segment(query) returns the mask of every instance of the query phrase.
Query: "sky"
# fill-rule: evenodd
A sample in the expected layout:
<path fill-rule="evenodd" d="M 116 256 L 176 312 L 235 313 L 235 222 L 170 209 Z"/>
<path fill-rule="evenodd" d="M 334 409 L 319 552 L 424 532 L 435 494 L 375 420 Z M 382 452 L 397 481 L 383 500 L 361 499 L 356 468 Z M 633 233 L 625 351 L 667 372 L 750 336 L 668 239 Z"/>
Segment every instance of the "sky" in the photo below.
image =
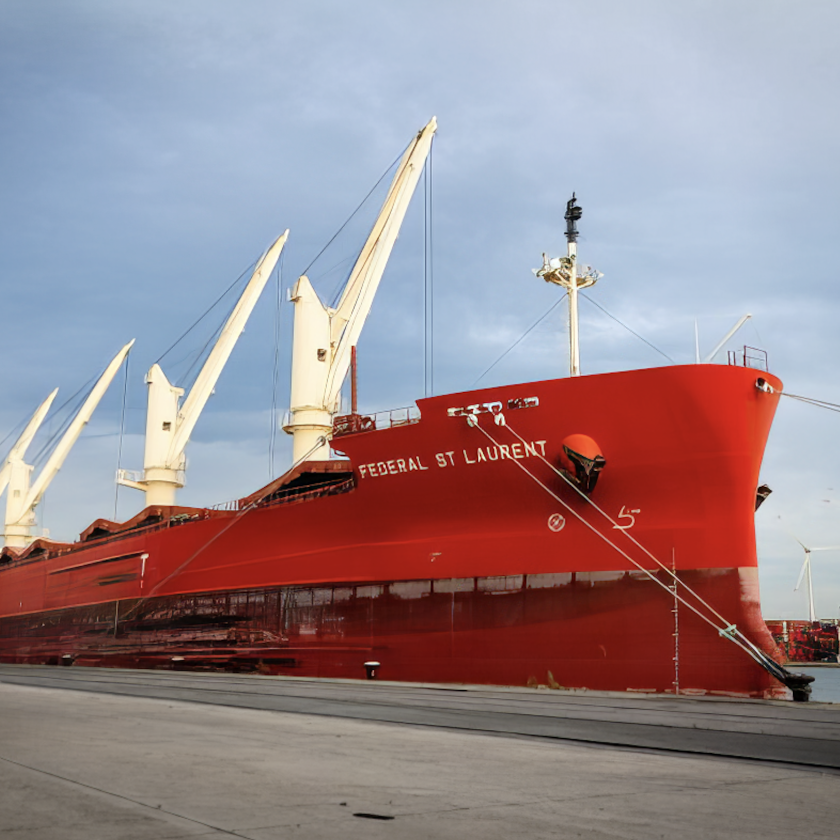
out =
<path fill-rule="evenodd" d="M 605 275 L 588 295 L 657 349 L 652 349 L 587 301 L 581 303 L 581 355 L 584 374 L 694 361 L 696 322 L 704 355 L 745 312 L 754 317 L 726 347 L 761 346 L 789 392 L 840 404 L 838 316 L 840 92 L 840 7 L 836 2 L 596 0 L 325 2 L 106 0 L 5 0 L 0 6 L 0 300 L 5 325 L 0 438 L 14 431 L 56 385 L 59 405 L 85 385 L 130 338 L 137 338 L 125 380 L 119 375 L 39 507 L 40 526 L 58 539 L 73 539 L 97 516 L 127 518 L 142 508 L 141 494 L 114 486 L 115 468 L 142 469 L 146 372 L 287 226 L 291 231 L 279 278 L 271 280 L 188 445 L 188 484 L 178 497 L 182 504 L 209 505 L 249 493 L 283 471 L 290 459 L 290 441 L 271 429 L 288 402 L 291 318 L 286 292 L 431 115 L 438 118 L 429 204 L 418 191 L 359 345 L 361 406 L 368 411 L 412 404 L 434 382 L 435 394 L 468 389 L 556 300 L 557 290 L 532 276 L 543 251 L 562 254 L 564 203 L 574 189 L 584 209 L 578 255 Z M 782 397 L 761 474 L 775 491 L 756 516 L 763 608 L 766 617 L 807 617 L 805 590 L 793 593 L 803 554 L 794 537 L 811 546 L 840 545 L 838 414 Z M 481 379 L 481 386 L 568 375 L 564 308 L 559 306 Z M 373 217 L 376 194 L 308 273 L 321 296 L 330 298 Z M 233 302 L 229 295 L 160 363 L 174 382 L 189 381 L 190 366 Z M 840 617 L 840 550 L 812 557 L 817 613 Z M 32 446 L 33 455 L 60 424 L 60 414 Z M 423 266 L 430 217 L 432 282 Z"/>

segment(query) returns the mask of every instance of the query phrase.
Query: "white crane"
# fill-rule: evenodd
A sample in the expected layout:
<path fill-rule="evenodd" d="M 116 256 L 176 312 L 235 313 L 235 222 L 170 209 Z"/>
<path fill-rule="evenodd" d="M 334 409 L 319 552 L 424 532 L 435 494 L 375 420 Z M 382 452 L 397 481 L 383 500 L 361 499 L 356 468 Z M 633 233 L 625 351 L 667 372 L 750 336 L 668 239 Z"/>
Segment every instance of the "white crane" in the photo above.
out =
<path fill-rule="evenodd" d="M 808 547 L 797 538 L 793 537 L 800 545 L 804 549 L 805 556 L 794 591 L 797 591 L 802 582 L 803 577 L 807 575 L 809 606 L 809 618 L 812 623 L 817 620 L 815 611 L 811 565 L 811 553 L 815 551 L 840 550 L 840 546 Z"/>
<path fill-rule="evenodd" d="M 323 304 L 306 276 L 301 276 L 290 293 L 290 298 L 295 304 L 290 413 L 283 430 L 293 436 L 293 461 L 308 457 L 314 460 L 326 460 L 330 457 L 326 441 L 331 436 L 333 415 L 337 412 L 341 389 L 349 368 L 352 348 L 357 343 L 410 202 L 428 156 L 437 125 L 434 117 L 415 137 L 398 166 L 382 208 L 353 268 L 338 305 L 333 309 Z"/>
<path fill-rule="evenodd" d="M 132 472 L 120 470 L 117 481 L 122 485 L 145 491 L 145 506 L 175 505 L 177 489 L 184 486 L 186 461 L 184 450 L 199 417 L 278 260 L 289 233 L 287 229 L 270 247 L 259 261 L 248 283 L 202 368 L 187 398 L 181 403 L 184 390 L 171 384 L 158 364 L 154 364 L 147 374 L 148 400 L 143 473 L 136 478 Z"/>
<path fill-rule="evenodd" d="M 33 467 L 22 460 L 28 446 L 42 422 L 56 394 L 57 388 L 40 407 L 11 451 L 6 463 L 0 472 L 0 490 L 5 485 L 7 492 L 4 538 L 6 546 L 19 548 L 27 546 L 33 540 L 32 529 L 35 523 L 35 509 L 49 485 L 61 468 L 66 458 L 116 374 L 134 343 L 134 339 L 122 348 L 110 363 L 93 388 L 49 458 L 35 481 L 31 481 Z"/>
<path fill-rule="evenodd" d="M 39 407 L 29 421 L 20 436 L 12 447 L 0 471 L 0 496 L 8 485 L 13 469 L 19 469 L 18 464 L 23 462 L 26 452 L 35 435 L 42 424 L 59 390 L 57 387 Z"/>

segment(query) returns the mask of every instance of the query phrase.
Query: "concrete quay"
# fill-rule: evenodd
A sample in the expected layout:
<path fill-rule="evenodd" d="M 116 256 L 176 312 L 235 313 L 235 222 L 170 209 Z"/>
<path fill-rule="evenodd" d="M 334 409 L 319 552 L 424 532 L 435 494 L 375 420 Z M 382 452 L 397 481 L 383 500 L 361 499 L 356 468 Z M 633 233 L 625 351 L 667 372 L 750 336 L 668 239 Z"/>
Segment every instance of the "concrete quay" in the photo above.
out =
<path fill-rule="evenodd" d="M 840 824 L 840 706 L 505 689 L 308 680 L 226 675 L 13 666 L 0 665 L 0 837 L 134 840 L 201 837 L 280 838 L 614 838 L 835 838 Z"/>

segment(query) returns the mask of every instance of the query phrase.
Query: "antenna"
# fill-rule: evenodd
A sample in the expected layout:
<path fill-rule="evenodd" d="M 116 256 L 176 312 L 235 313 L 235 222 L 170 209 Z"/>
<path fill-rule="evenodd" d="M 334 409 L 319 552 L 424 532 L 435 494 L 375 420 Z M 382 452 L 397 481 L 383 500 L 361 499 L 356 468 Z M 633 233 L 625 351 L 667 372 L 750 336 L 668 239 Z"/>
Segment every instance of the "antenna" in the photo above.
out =
<path fill-rule="evenodd" d="M 533 272 L 539 277 L 567 289 L 569 302 L 569 346 L 570 376 L 580 376 L 579 339 L 578 290 L 594 285 L 603 275 L 588 266 L 578 266 L 576 248 L 578 235 L 577 222 L 582 216 L 582 208 L 578 205 L 574 191 L 567 203 L 565 215 L 566 225 L 567 253 L 566 257 L 550 259 L 543 252 L 543 266 Z"/>

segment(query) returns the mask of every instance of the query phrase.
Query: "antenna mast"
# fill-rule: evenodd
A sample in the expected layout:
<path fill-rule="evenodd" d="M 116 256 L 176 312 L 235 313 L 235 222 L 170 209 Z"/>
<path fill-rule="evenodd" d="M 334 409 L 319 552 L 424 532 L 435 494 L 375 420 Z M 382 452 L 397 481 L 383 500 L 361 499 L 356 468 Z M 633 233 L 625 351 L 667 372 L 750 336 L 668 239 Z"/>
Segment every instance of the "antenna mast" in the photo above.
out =
<path fill-rule="evenodd" d="M 569 352 L 570 376 L 580 376 L 578 297 L 578 290 L 592 286 L 603 275 L 588 266 L 579 266 L 577 262 L 577 242 L 578 232 L 576 224 L 582 215 L 582 208 L 578 206 L 575 192 L 566 204 L 565 218 L 566 222 L 567 257 L 550 259 L 543 253 L 543 266 L 534 273 L 548 281 L 564 287 L 568 291 L 569 304 Z"/>

